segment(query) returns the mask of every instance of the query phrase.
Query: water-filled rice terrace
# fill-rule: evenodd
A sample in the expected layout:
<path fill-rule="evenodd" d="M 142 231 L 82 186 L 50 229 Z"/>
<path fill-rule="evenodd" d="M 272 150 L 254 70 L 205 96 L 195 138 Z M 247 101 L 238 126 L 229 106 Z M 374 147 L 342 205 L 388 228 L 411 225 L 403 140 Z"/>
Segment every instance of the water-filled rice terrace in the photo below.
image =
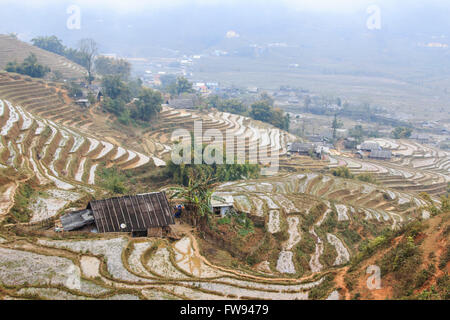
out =
<path fill-rule="evenodd" d="M 55 186 L 46 193 L 50 199 L 44 199 L 35 205 L 34 210 L 37 220 L 50 217 L 60 210 L 70 201 L 77 201 L 82 196 L 77 196 L 77 190 L 91 193 L 95 189 L 96 175 L 100 165 L 115 166 L 127 169 L 140 167 L 152 161 L 158 165 L 154 159 L 141 153 L 127 149 L 99 139 L 86 133 L 41 117 L 27 111 L 23 107 L 14 105 L 7 100 L 0 100 L 0 169 L 10 170 L 10 177 L 15 175 L 22 176 L 23 182 L 34 177 L 39 186 Z M 0 190 L 2 194 L 0 205 L 0 216 L 5 214 L 12 205 L 15 192 L 21 181 L 5 178 Z"/>
<path fill-rule="evenodd" d="M 378 143 L 383 149 L 392 151 L 393 157 L 391 161 L 380 161 L 365 159 L 364 160 L 344 155 L 333 155 L 329 157 L 329 167 L 347 166 L 353 173 L 372 173 L 379 182 L 388 187 L 398 190 L 409 191 L 418 193 L 423 192 L 433 195 L 440 195 L 445 193 L 447 186 L 450 181 L 450 153 L 430 146 L 422 145 L 411 140 L 396 140 L 395 139 L 373 139 L 373 141 Z"/>
<path fill-rule="evenodd" d="M 443 194 L 449 180 L 450 160 L 449 153 L 406 140 L 376 139 L 381 146 L 392 151 L 395 156 L 391 161 L 364 160 L 335 152 L 323 161 L 305 159 L 295 168 L 304 171 L 253 180 L 224 183 L 216 187 L 215 194 L 233 202 L 236 209 L 249 215 L 265 235 L 252 242 L 252 234 L 241 239 L 251 247 L 245 261 L 234 267 L 214 262 L 210 254 L 203 250 L 201 241 L 191 232 L 178 240 L 158 239 L 134 239 L 121 235 L 98 236 L 81 234 L 50 237 L 46 234 L 20 236 L 10 231 L 0 231 L 0 297 L 8 299 L 38 298 L 49 299 L 307 299 L 319 297 L 333 299 L 339 298 L 333 278 L 336 272 L 353 258 L 363 242 L 378 236 L 383 229 L 396 229 L 413 219 L 430 217 L 429 206 L 417 193 L 424 191 L 434 196 Z M 0 73 L 0 170 L 4 173 L 0 178 L 0 220 L 12 209 L 18 188 L 23 183 L 32 179 L 40 193 L 26 205 L 32 213 L 31 224 L 58 216 L 73 203 L 86 202 L 84 198 L 100 190 L 97 184 L 99 171 L 103 166 L 133 169 L 147 165 L 162 166 L 171 150 L 171 135 L 173 130 L 182 128 L 194 132 L 194 121 L 202 120 L 202 133 L 215 128 L 224 135 L 227 131 L 246 139 L 243 149 L 247 152 L 255 145 L 272 147 L 273 153 L 285 155 L 288 142 L 294 141 L 295 137 L 281 130 L 241 116 L 220 112 L 203 112 L 162 108 L 159 124 L 145 133 L 138 144 L 118 144 L 119 138 L 109 139 L 109 129 L 95 127 L 92 114 L 68 103 L 59 88 L 20 76 Z M 380 184 L 371 184 L 324 174 L 324 169 L 346 165 L 353 173 L 372 173 Z M 281 157 L 281 168 L 291 166 L 292 160 Z"/>
<path fill-rule="evenodd" d="M 371 237 L 383 228 L 396 229 L 415 218 L 428 218 L 430 214 L 427 209 L 428 205 L 425 201 L 411 193 L 386 188 L 353 180 L 337 178 L 333 176 L 311 172 L 309 173 L 293 174 L 252 181 L 225 183 L 216 189 L 215 195 L 232 202 L 239 211 L 247 213 L 255 219 L 264 221 L 266 231 L 273 235 L 284 234 L 284 241 L 278 249 L 278 260 L 264 261 L 267 271 L 296 275 L 320 272 L 329 268 L 346 264 L 357 251 L 358 244 L 363 238 Z M 303 252 L 303 247 L 307 243 L 309 247 L 308 252 Z M 298 259 L 299 254 L 303 256 L 303 261 Z"/>
<path fill-rule="evenodd" d="M 304 280 L 268 277 L 256 273 L 252 274 L 233 269 L 229 269 L 213 265 L 199 254 L 196 241 L 193 237 L 185 237 L 173 243 L 162 240 L 132 240 L 126 237 L 113 237 L 96 240 L 52 240 L 40 239 L 36 241 L 28 241 L 3 238 L 0 247 L 0 281 L 3 285 L 0 290 L 0 295 L 6 299 L 30 298 L 53 299 L 228 299 L 308 299 L 309 291 L 320 285 L 324 280 L 323 276 L 312 277 Z"/>

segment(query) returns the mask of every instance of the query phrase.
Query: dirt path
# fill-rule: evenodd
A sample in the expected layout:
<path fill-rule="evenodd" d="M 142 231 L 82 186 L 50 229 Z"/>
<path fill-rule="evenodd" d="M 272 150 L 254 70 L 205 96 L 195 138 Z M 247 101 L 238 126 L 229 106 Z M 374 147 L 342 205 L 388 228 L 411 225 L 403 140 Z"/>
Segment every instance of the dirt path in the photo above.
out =
<path fill-rule="evenodd" d="M 339 292 L 340 298 L 343 300 L 350 300 L 350 294 L 346 286 L 344 278 L 346 274 L 349 267 L 345 267 L 338 272 L 334 280 L 337 286 L 337 287 L 341 289 Z"/>

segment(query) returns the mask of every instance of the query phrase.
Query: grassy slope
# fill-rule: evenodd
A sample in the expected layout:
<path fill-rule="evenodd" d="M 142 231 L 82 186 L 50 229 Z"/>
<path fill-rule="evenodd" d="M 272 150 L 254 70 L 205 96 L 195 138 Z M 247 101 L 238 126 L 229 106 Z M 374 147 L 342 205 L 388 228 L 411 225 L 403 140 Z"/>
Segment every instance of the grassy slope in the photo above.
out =
<path fill-rule="evenodd" d="M 39 62 L 50 67 L 52 71 L 57 70 L 61 72 L 65 78 L 80 78 L 84 77 L 84 68 L 71 61 L 66 58 L 31 45 L 27 43 L 20 41 L 5 35 L 0 35 L 0 68 L 3 69 L 8 62 L 15 60 L 19 62 L 23 61 L 30 53 L 34 53 L 37 57 Z"/>

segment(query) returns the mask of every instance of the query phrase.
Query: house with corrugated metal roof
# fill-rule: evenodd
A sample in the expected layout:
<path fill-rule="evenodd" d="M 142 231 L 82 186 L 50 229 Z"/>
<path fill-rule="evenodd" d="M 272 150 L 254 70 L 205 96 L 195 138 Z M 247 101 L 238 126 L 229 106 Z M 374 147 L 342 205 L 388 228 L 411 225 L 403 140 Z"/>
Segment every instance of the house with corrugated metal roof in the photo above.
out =
<path fill-rule="evenodd" d="M 392 157 L 392 152 L 389 150 L 374 150 L 370 152 L 369 157 L 371 159 L 386 160 L 390 160 Z"/>
<path fill-rule="evenodd" d="M 360 150 L 364 151 L 369 152 L 380 150 L 382 150 L 381 146 L 376 142 L 365 142 L 358 146 L 357 145 L 357 149 Z"/>
<path fill-rule="evenodd" d="M 169 107 L 176 109 L 194 109 L 197 103 L 198 103 L 198 99 L 196 95 L 194 94 L 184 94 L 177 97 L 170 99 L 168 102 Z"/>
<path fill-rule="evenodd" d="M 413 133 L 410 138 L 410 139 L 415 140 L 420 143 L 422 144 L 426 144 L 430 143 L 431 140 L 431 136 L 426 134 Z"/>
<path fill-rule="evenodd" d="M 292 153 L 296 153 L 302 155 L 309 155 L 314 152 L 315 152 L 317 145 L 312 143 L 307 143 L 296 142 L 288 144 L 288 152 L 292 154 Z"/>
<path fill-rule="evenodd" d="M 79 230 L 88 227 L 94 227 L 100 233 L 130 233 L 134 236 L 145 236 L 160 237 L 166 234 L 170 231 L 169 226 L 175 224 L 174 218 L 168 201 L 165 192 L 160 192 L 120 197 L 91 201 L 85 210 L 68 213 L 60 218 L 63 230 L 68 231 Z"/>

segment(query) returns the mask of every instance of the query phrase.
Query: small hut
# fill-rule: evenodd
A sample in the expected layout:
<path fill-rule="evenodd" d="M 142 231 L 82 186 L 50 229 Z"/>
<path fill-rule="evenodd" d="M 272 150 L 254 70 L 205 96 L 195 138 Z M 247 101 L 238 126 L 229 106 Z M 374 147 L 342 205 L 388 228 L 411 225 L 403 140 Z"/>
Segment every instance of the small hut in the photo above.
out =
<path fill-rule="evenodd" d="M 211 206 L 214 213 L 223 217 L 227 214 L 227 212 L 233 209 L 234 209 L 234 201 L 232 196 L 224 196 L 220 198 L 222 199 L 212 199 L 211 202 Z"/>
<path fill-rule="evenodd" d="M 369 158 L 371 159 L 384 160 L 390 160 L 392 157 L 392 152 L 389 150 L 374 150 L 369 154 Z"/>
<path fill-rule="evenodd" d="M 140 236 L 161 237 L 171 231 L 169 226 L 175 223 L 165 192 L 159 193 L 151 193 L 132 196 L 119 197 L 101 200 L 91 201 L 85 210 L 69 213 L 61 217 L 61 221 L 64 231 L 70 231 L 77 230 L 94 223 L 99 233 L 119 233 L 121 232 L 130 233 L 134 236 Z"/>
<path fill-rule="evenodd" d="M 309 154 L 314 153 L 317 147 L 317 145 L 312 143 L 305 143 L 295 142 L 293 143 L 288 145 L 288 152 L 292 154 L 307 155 L 311 155 Z"/>
<path fill-rule="evenodd" d="M 365 142 L 358 146 L 357 145 L 357 149 L 363 151 L 367 152 L 378 151 L 382 150 L 381 146 L 376 142 Z"/>

